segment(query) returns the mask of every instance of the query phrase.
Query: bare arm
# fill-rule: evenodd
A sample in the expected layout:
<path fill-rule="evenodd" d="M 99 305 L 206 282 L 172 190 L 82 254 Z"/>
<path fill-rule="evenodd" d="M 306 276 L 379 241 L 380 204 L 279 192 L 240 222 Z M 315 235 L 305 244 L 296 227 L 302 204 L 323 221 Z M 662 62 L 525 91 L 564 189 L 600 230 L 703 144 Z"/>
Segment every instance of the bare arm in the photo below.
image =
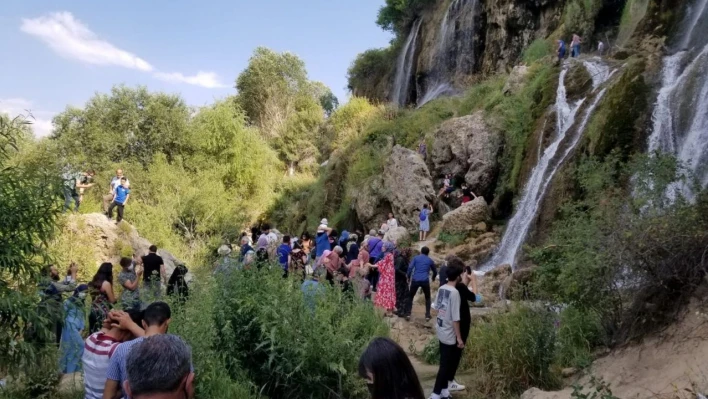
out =
<path fill-rule="evenodd" d="M 132 281 L 127 281 L 122 284 L 124 288 L 125 288 L 131 291 L 135 291 L 138 288 L 139 284 L 139 279 L 143 272 L 139 270 L 136 274 L 136 279 Z"/>
<path fill-rule="evenodd" d="M 110 303 L 114 303 L 116 302 L 116 298 L 114 293 L 113 288 L 111 283 L 107 281 L 104 281 L 102 285 L 102 289 L 106 295 Z"/>
<path fill-rule="evenodd" d="M 129 193 L 126 197 L 125 201 L 124 201 L 123 205 L 126 205 L 130 197 L 130 195 Z"/>
<path fill-rule="evenodd" d="M 119 382 L 111 379 L 107 379 L 104 389 L 103 395 L 103 399 L 117 399 L 120 397 Z"/>
<path fill-rule="evenodd" d="M 167 278 L 166 274 L 166 269 L 164 263 L 160 265 L 160 270 L 161 278 L 166 284 Z"/>

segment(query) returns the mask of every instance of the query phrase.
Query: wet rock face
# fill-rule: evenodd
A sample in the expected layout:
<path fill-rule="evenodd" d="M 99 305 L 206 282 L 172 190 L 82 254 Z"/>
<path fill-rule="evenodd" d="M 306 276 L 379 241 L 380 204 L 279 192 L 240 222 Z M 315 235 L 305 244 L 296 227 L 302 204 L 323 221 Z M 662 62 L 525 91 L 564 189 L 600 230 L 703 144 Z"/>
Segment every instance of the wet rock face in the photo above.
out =
<path fill-rule="evenodd" d="M 418 230 L 419 223 L 418 210 L 426 203 L 431 203 L 435 198 L 435 194 L 430 173 L 423 159 L 415 152 L 397 145 L 392 148 L 391 154 L 384 167 L 383 181 L 387 199 L 391 206 L 392 210 L 400 225 L 413 232 Z M 386 219 L 384 214 L 382 221 Z"/>
<path fill-rule="evenodd" d="M 559 26 L 565 1 L 561 0 L 500 0 L 485 2 L 483 15 L 485 30 L 483 34 L 484 40 L 484 52 L 481 65 L 482 72 L 486 74 L 503 71 L 516 63 L 524 48 L 537 38 L 546 37 Z"/>
<path fill-rule="evenodd" d="M 498 171 L 498 156 L 501 144 L 501 137 L 497 131 L 489 127 L 483 117 L 484 113 L 480 111 L 471 115 L 452 119 L 443 123 L 435 135 L 431 157 L 434 175 L 440 179 L 447 174 L 455 176 L 463 176 L 473 192 L 481 196 L 491 194 Z"/>
<path fill-rule="evenodd" d="M 358 219 L 367 231 L 371 229 L 378 229 L 381 224 L 386 220 L 386 215 L 392 210 L 390 205 L 385 197 L 383 177 L 377 176 L 355 193 L 353 207 L 356 212 Z"/>

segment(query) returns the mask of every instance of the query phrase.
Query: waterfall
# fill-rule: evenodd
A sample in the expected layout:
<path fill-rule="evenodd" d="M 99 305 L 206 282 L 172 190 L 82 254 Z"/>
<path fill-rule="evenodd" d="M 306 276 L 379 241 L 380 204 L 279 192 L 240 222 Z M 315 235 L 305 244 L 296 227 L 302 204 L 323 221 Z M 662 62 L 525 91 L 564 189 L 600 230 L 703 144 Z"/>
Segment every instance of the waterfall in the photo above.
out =
<path fill-rule="evenodd" d="M 690 8 L 684 21 L 683 35 L 678 39 L 678 51 L 665 57 L 663 61 L 662 86 L 659 92 L 652 117 L 653 128 L 648 145 L 650 153 L 660 151 L 675 155 L 683 165 L 699 182 L 704 187 L 708 186 L 708 0 L 699 0 Z M 667 195 L 672 199 L 678 194 L 691 200 L 694 195 L 688 184 L 678 183 L 671 186 Z"/>
<path fill-rule="evenodd" d="M 474 65 L 474 13 L 477 6 L 478 0 L 453 0 L 448 7 L 442 19 L 438 34 L 436 45 L 431 55 L 429 76 L 426 80 L 425 93 L 418 102 L 419 107 L 432 100 L 446 94 L 450 94 L 454 90 L 452 83 L 456 72 L 470 73 Z"/>
<path fill-rule="evenodd" d="M 597 105 L 604 95 L 605 89 L 596 92 L 600 85 L 607 81 L 612 74 L 607 66 L 596 59 L 582 62 L 593 78 L 593 93 L 597 93 L 592 103 L 586 110 L 582 119 L 575 129 L 571 129 L 576 123 L 576 116 L 587 97 L 570 104 L 566 97 L 565 78 L 570 64 L 566 62 L 560 74 L 555 107 L 556 115 L 556 132 L 553 141 L 543 152 L 539 158 L 524 189 L 523 195 L 519 201 L 515 213 L 509 222 L 500 245 L 491 259 L 482 266 L 481 270 L 486 271 L 498 265 L 509 264 L 515 269 L 515 262 L 532 224 L 537 214 L 548 187 L 562 164 L 579 142 L 585 128 Z M 570 131 L 575 133 L 568 138 Z"/>
<path fill-rule="evenodd" d="M 398 59 L 394 84 L 392 91 L 391 100 L 401 106 L 405 106 L 408 99 L 409 92 L 408 88 L 413 77 L 413 67 L 415 59 L 416 44 L 422 21 L 419 17 L 414 23 L 403 47 Z"/>

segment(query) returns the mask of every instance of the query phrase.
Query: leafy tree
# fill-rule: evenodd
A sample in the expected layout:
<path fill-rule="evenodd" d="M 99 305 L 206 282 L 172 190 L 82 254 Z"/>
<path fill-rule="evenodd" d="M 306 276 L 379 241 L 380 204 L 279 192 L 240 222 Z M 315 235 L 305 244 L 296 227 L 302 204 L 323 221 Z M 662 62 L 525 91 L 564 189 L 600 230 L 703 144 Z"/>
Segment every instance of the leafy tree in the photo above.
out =
<path fill-rule="evenodd" d="M 180 96 L 161 93 L 151 93 L 144 87 L 131 88 L 121 85 L 113 87 L 110 95 L 98 94 L 91 98 L 84 109 L 70 107 L 53 119 L 55 131 L 51 138 L 58 141 L 60 154 L 74 164 L 87 163 L 97 167 L 106 163 L 129 159 L 138 161 L 144 166 L 149 164 L 155 154 L 161 152 L 172 158 L 182 150 L 190 111 Z"/>
<path fill-rule="evenodd" d="M 329 116 L 338 108 L 339 104 L 339 100 L 333 93 L 330 88 L 321 82 L 316 81 L 312 82 L 311 89 L 313 92 L 313 97 L 319 100 L 319 102 L 326 115 Z"/>
<path fill-rule="evenodd" d="M 25 117 L 9 118 L 0 114 L 0 277 L 0 346 L 4 348 L 0 356 L 0 369 L 8 370 L 13 374 L 34 363 L 42 352 L 22 338 L 30 325 L 35 326 L 36 333 L 46 335 L 47 331 L 39 327 L 49 322 L 36 312 L 36 280 L 48 260 L 46 245 L 53 235 L 61 206 L 57 200 L 58 182 L 52 170 L 14 165 L 10 158 L 16 154 L 19 142 L 27 139 L 29 122 Z"/>
<path fill-rule="evenodd" d="M 354 96 L 365 97 L 373 102 L 386 102 L 387 85 L 392 75 L 396 56 L 396 45 L 391 47 L 378 49 L 371 49 L 359 54 L 348 69 L 348 88 Z"/>
<path fill-rule="evenodd" d="M 376 22 L 382 29 L 396 33 L 400 35 L 404 31 L 406 26 L 410 24 L 420 12 L 424 8 L 428 5 L 434 4 L 434 0 L 386 0 L 386 4 L 380 8 Z"/>

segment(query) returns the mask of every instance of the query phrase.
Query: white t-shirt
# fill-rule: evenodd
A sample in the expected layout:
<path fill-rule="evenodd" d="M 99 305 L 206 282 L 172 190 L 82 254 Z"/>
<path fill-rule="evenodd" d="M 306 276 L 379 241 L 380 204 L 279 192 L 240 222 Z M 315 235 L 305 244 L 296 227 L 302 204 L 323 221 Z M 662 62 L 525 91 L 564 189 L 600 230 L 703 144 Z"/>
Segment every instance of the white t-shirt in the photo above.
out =
<path fill-rule="evenodd" d="M 392 219 L 387 220 L 387 225 L 389 229 L 391 229 L 399 227 L 397 220 L 394 218 L 390 218 Z"/>
<path fill-rule="evenodd" d="M 440 342 L 447 345 L 456 345 L 457 339 L 452 322 L 460 322 L 460 297 L 459 293 L 455 287 L 446 284 L 439 289 L 435 302 L 435 308 L 438 312 L 436 323 L 437 336 Z"/>

